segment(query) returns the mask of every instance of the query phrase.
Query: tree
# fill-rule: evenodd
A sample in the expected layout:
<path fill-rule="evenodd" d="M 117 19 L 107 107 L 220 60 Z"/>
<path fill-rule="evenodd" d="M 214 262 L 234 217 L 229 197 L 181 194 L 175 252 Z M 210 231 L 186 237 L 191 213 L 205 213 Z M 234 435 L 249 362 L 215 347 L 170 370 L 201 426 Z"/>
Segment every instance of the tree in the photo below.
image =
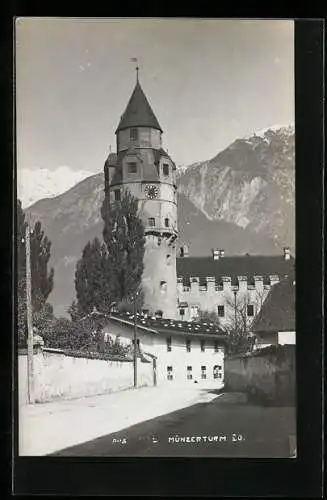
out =
<path fill-rule="evenodd" d="M 109 312 L 111 301 L 112 292 L 111 282 L 109 278 L 110 273 L 108 256 L 105 245 L 100 243 L 99 239 L 95 238 L 92 242 L 88 242 L 83 250 L 81 259 L 77 262 L 75 274 L 75 285 L 77 301 L 72 304 L 70 311 L 72 319 L 77 319 L 82 316 L 90 313 L 95 306 L 100 311 L 105 313 Z"/>
<path fill-rule="evenodd" d="M 266 295 L 264 292 L 256 291 L 255 298 L 251 298 L 250 293 L 238 294 L 234 295 L 230 294 L 226 295 L 225 303 L 230 313 L 227 325 L 227 329 L 229 333 L 228 349 L 230 354 L 251 351 L 254 345 L 254 338 L 251 333 L 251 325 L 255 316 L 259 311 L 265 299 Z M 253 316 L 248 316 L 248 306 L 253 306 Z"/>
<path fill-rule="evenodd" d="M 120 302 L 130 299 L 136 292 L 140 285 L 144 266 L 143 261 L 145 247 L 144 226 L 138 214 L 138 200 L 126 189 L 123 193 L 120 201 L 110 202 L 107 194 L 101 208 L 101 214 L 104 222 L 103 237 L 107 249 L 108 257 L 107 263 L 108 275 L 113 300 Z"/>
<path fill-rule="evenodd" d="M 52 309 L 47 300 L 52 290 L 53 286 L 54 271 L 52 267 L 49 271 L 48 265 L 51 254 L 51 243 L 42 230 L 41 223 L 37 220 L 31 233 L 30 242 L 31 276 L 31 289 L 33 324 L 39 328 L 44 327 L 44 322 L 51 319 L 52 315 Z M 18 329 L 19 343 L 22 344 L 26 343 L 27 333 L 26 294 L 26 245 L 25 240 L 27 223 L 20 199 L 17 202 L 17 230 L 16 234 L 17 262 L 17 275 L 18 279 L 17 288 L 17 294 L 18 302 L 17 306 L 18 318 Z"/>

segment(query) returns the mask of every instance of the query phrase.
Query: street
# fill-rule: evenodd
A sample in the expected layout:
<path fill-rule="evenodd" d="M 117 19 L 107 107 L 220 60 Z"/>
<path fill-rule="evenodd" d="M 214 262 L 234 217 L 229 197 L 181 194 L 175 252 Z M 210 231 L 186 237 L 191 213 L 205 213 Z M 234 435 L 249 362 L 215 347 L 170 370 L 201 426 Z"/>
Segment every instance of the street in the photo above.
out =
<path fill-rule="evenodd" d="M 211 401 L 197 404 L 129 427 L 123 430 L 106 435 L 93 440 L 52 453 L 50 456 L 196 456 L 275 458 L 289 458 L 295 454 L 296 416 L 295 407 L 277 407 L 261 406 L 248 403 L 246 395 L 235 393 L 226 393 L 218 395 Z"/>

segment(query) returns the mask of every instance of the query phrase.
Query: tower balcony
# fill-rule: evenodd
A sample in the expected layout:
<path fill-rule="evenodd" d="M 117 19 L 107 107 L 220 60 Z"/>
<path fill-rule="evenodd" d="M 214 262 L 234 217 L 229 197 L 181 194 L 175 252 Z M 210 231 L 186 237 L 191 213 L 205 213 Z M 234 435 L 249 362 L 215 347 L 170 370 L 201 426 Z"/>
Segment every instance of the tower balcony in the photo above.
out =
<path fill-rule="evenodd" d="M 159 237 L 176 239 L 178 236 L 178 232 L 177 228 L 172 227 L 158 226 L 144 225 L 144 230 L 146 235 L 154 235 Z"/>

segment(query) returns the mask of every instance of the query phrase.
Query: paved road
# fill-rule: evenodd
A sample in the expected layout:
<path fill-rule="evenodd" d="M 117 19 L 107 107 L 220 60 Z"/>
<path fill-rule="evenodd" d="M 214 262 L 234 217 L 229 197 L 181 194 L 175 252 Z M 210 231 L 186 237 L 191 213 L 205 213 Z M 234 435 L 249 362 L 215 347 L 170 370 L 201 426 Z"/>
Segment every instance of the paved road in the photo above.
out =
<path fill-rule="evenodd" d="M 229 457 L 254 457 L 258 458 L 269 457 L 289 457 L 293 454 L 291 449 L 294 445 L 295 427 L 295 407 L 267 407 L 249 404 L 245 395 L 229 393 L 220 395 L 211 402 L 198 404 L 130 427 L 122 431 L 107 435 L 89 442 L 78 445 L 56 452 L 51 456 L 206 456 Z"/>

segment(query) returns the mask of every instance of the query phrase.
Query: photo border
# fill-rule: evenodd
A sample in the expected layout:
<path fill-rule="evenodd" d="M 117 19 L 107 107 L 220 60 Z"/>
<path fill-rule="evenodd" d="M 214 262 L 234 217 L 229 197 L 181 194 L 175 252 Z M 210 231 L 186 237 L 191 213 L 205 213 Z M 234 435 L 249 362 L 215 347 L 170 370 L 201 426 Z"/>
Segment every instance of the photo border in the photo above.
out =
<path fill-rule="evenodd" d="M 324 147 L 323 124 L 323 66 L 324 24 L 322 20 L 300 20 L 295 21 L 295 89 L 296 109 L 295 113 L 296 141 L 296 264 L 297 342 L 296 346 L 297 366 L 297 459 L 177 458 L 116 458 L 14 457 L 13 480 L 14 494 L 89 495 L 172 495 L 195 496 L 203 495 L 216 496 L 259 496 L 314 497 L 322 495 L 322 374 L 323 352 L 322 298 L 323 214 L 323 161 Z M 13 408 L 15 449 L 17 453 L 17 390 Z M 14 103 L 12 97 L 7 104 L 7 116 L 12 115 Z M 11 74 L 13 63 L 7 64 L 12 52 L 5 58 L 7 78 L 9 82 L 7 65 Z M 6 151 L 11 148 L 15 137 L 6 138 Z M 11 263 L 12 250 L 12 223 L 11 232 L 8 256 Z M 11 81 L 7 94 L 13 94 Z M 2 186 L 8 194 L 8 184 Z M 14 358 L 15 370 L 17 376 L 17 362 Z M 15 206 L 14 202 L 11 207 L 13 217 Z M 12 189 L 11 200 L 15 189 L 11 181 Z M 13 345 L 9 346 L 10 359 Z M 9 201 L 3 195 L 2 202 Z M 8 261 L 7 273 L 11 266 Z"/>

